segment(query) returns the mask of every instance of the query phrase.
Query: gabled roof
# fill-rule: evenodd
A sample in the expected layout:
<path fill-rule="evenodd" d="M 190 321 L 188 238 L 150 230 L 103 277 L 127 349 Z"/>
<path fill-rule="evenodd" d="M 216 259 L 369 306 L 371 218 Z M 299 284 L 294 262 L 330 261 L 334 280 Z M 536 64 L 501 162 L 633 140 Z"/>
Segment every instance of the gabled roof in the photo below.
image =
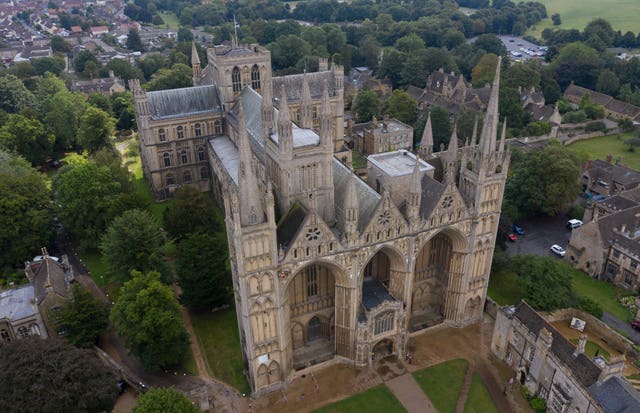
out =
<path fill-rule="evenodd" d="M 69 281 L 65 269 L 62 264 L 51 257 L 47 256 L 40 262 L 31 264 L 30 267 L 32 269 L 34 276 L 35 297 L 39 305 L 47 294 L 47 287 L 51 287 L 52 291 L 62 297 L 69 297 Z"/>
<path fill-rule="evenodd" d="M 557 357 L 557 359 L 569 369 L 574 377 L 583 387 L 587 388 L 596 382 L 602 370 L 587 356 L 583 352 L 574 357 L 575 347 L 571 343 L 558 332 L 541 316 L 523 300 L 517 307 L 514 315 L 537 337 L 542 329 L 545 328 L 553 335 L 553 340 L 551 348 L 551 353 Z"/>
<path fill-rule="evenodd" d="M 34 286 L 30 284 L 19 288 L 0 291 L 0 320 L 7 318 L 6 319 L 12 322 L 20 320 L 34 315 L 37 313 L 37 309 L 34 304 Z"/>
<path fill-rule="evenodd" d="M 336 220 L 343 223 L 344 217 L 344 213 L 343 209 L 347 192 L 347 186 L 351 178 L 355 183 L 356 194 L 358 199 L 358 229 L 361 231 L 370 220 L 382 196 L 363 181 L 338 160 L 334 158 L 333 163 L 334 191 L 334 199 L 336 215 Z"/>
<path fill-rule="evenodd" d="M 613 376 L 602 383 L 598 382 L 591 385 L 588 390 L 593 397 L 604 409 L 605 413 L 633 413 L 640 412 L 640 393 L 624 379 L 618 376 Z"/>
<path fill-rule="evenodd" d="M 420 214 L 423 219 L 429 218 L 439 202 L 446 188 L 446 186 L 425 174 L 422 179 L 422 190 L 420 204 Z"/>
<path fill-rule="evenodd" d="M 284 85 L 288 102 L 297 101 L 301 99 L 302 84 L 304 75 L 302 74 L 291 75 L 278 77 L 273 77 L 272 80 L 274 95 L 277 98 Z M 329 94 L 332 97 L 335 93 L 334 75 L 332 71 L 323 71 L 319 72 L 306 73 L 307 80 L 312 99 L 321 99 L 325 82 L 326 81 Z"/>
<path fill-rule="evenodd" d="M 299 202 L 295 202 L 291 207 L 288 212 L 280 221 L 277 226 L 277 244 L 283 246 L 288 247 L 295 237 L 300 227 L 307 215 L 306 211 Z"/>
<path fill-rule="evenodd" d="M 207 85 L 203 86 L 199 86 L 150 92 L 147 92 L 148 105 L 151 116 L 155 119 L 160 119 L 177 117 L 208 113 L 221 113 L 222 109 L 217 89 L 215 85 Z"/>

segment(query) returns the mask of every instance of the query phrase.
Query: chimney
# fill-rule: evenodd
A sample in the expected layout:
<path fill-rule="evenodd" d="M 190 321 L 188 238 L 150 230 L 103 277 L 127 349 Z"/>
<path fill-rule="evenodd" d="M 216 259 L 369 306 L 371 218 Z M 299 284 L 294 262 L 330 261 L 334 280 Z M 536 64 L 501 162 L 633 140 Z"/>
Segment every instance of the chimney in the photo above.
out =
<path fill-rule="evenodd" d="M 587 340 L 587 335 L 583 334 L 582 334 L 579 339 L 577 345 L 577 346 L 573 354 L 575 358 L 576 357 L 580 354 L 584 354 L 585 347 Z"/>
<path fill-rule="evenodd" d="M 383 128 L 384 130 L 388 130 L 389 116 L 389 115 L 385 113 L 383 116 Z"/>

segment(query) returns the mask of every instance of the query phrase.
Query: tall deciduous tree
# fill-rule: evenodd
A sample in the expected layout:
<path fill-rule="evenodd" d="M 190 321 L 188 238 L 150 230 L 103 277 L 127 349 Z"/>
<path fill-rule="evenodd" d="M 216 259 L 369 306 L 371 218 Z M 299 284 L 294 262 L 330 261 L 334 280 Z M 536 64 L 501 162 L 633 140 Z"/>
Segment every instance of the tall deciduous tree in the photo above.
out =
<path fill-rule="evenodd" d="M 378 116 L 380 111 L 380 101 L 376 93 L 369 89 L 362 89 L 357 93 L 352 109 L 356 114 L 358 122 L 366 122 L 371 120 L 373 116 Z"/>
<path fill-rule="evenodd" d="M 0 268 L 16 266 L 23 263 L 27 259 L 43 245 L 47 245 L 51 235 L 51 223 L 52 219 L 51 206 L 51 193 L 41 174 L 31 167 L 24 159 L 12 156 L 5 152 L 0 151 L 0 211 L 6 211 L 0 215 Z"/>
<path fill-rule="evenodd" d="M 475 87 L 481 87 L 487 84 L 491 84 L 495 74 L 496 68 L 498 61 L 498 56 L 494 54 L 490 53 L 483 56 L 478 62 L 472 71 L 472 82 Z"/>
<path fill-rule="evenodd" d="M 113 373 L 90 351 L 78 349 L 61 340 L 30 337 L 0 346 L 0 381 L 5 389 L 0 398 L 0 411 L 7 412 L 17 411 L 49 413 L 67 412 L 96 413 L 113 410 L 118 393 Z"/>
<path fill-rule="evenodd" d="M 188 236 L 178 244 L 178 259 L 176 265 L 176 275 L 183 292 L 180 298 L 181 303 L 192 309 L 200 310 L 211 309 L 229 302 L 231 295 L 231 276 L 227 262 L 228 255 L 226 241 L 222 234 L 214 235 L 207 233 L 196 233 Z"/>
<path fill-rule="evenodd" d="M 106 304 L 93 297 L 91 293 L 83 286 L 77 283 L 72 285 L 71 290 L 71 298 L 58 312 L 57 317 L 56 327 L 65 332 L 64 338 L 77 347 L 85 348 L 89 348 L 95 345 L 100 334 L 106 329 L 108 322 L 109 311 Z"/>
<path fill-rule="evenodd" d="M 33 104 L 34 100 L 33 94 L 29 91 L 18 77 L 8 74 L 0 77 L 0 110 L 3 110 L 9 113 L 15 113 Z"/>
<path fill-rule="evenodd" d="M 164 223 L 165 227 L 171 236 L 177 239 L 181 239 L 192 233 L 201 232 L 211 233 L 217 231 L 220 227 L 217 217 L 215 207 L 211 199 L 190 185 L 185 185 L 175 193 L 173 203 L 164 211 Z"/>
<path fill-rule="evenodd" d="M 121 216 L 114 219 L 102 237 L 99 246 L 101 252 L 110 272 L 121 280 L 127 280 L 132 270 L 147 272 L 152 270 L 159 271 L 164 271 L 163 253 L 164 239 L 158 223 L 148 212 L 134 209 L 124 212 Z"/>
<path fill-rule="evenodd" d="M 187 87 L 192 86 L 193 81 L 192 79 L 193 73 L 191 68 L 184 64 L 179 63 L 173 65 L 170 70 L 163 68 L 154 73 L 151 77 L 151 80 L 148 84 L 148 90 L 152 91 Z"/>
<path fill-rule="evenodd" d="M 41 105 L 44 116 L 44 120 L 48 126 L 52 129 L 56 137 L 56 148 L 60 150 L 67 150 L 74 146 L 77 142 L 77 137 L 82 117 L 88 106 L 83 96 L 79 94 L 70 92 L 65 89 L 43 100 Z"/>
<path fill-rule="evenodd" d="M 442 144 L 446 150 L 448 146 L 452 131 L 449 112 L 445 109 L 438 106 L 432 107 L 431 114 L 432 129 L 434 141 L 434 151 L 441 151 Z"/>
<path fill-rule="evenodd" d="M 160 388 L 146 392 L 139 398 L 138 403 L 133 409 L 133 413 L 155 413 L 159 412 L 172 413 L 200 413 L 200 410 L 196 407 L 180 392 L 172 388 Z"/>
<path fill-rule="evenodd" d="M 52 153 L 55 140 L 54 136 L 39 120 L 26 117 L 20 114 L 10 114 L 7 121 L 0 129 L 0 147 L 21 155 L 34 164 L 42 164 L 46 159 Z"/>
<path fill-rule="evenodd" d="M 178 304 L 173 295 L 171 288 L 160 281 L 160 273 L 152 272 L 144 274 L 133 270 L 131 280 L 127 281 L 120 290 L 120 294 L 111 312 L 111 320 L 114 324 L 119 335 L 125 338 L 125 343 L 130 352 L 139 358 L 146 369 L 155 370 L 180 363 L 183 359 L 189 344 L 189 338 L 184 328 Z"/>
<path fill-rule="evenodd" d="M 115 122 L 109 114 L 96 107 L 90 106 L 85 111 L 80 120 L 77 137 L 80 145 L 90 153 L 94 153 L 102 148 L 112 146 L 111 139 Z"/>
<path fill-rule="evenodd" d="M 413 126 L 417 119 L 418 107 L 417 103 L 407 92 L 400 90 L 394 90 L 391 97 L 387 101 L 385 105 L 385 112 L 403 122 L 409 125 Z"/>

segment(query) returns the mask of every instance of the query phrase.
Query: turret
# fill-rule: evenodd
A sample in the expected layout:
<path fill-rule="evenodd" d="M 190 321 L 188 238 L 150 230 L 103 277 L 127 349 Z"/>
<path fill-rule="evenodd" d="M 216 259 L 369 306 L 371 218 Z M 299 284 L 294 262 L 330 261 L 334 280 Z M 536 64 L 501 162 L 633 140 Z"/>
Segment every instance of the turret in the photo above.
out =
<path fill-rule="evenodd" d="M 507 118 L 505 116 L 503 123 L 502 131 L 500 140 L 499 144 L 499 148 L 498 153 L 503 153 L 505 149 L 506 135 Z"/>
<path fill-rule="evenodd" d="M 191 62 L 193 74 L 193 86 L 197 86 L 201 77 L 201 64 L 195 43 L 195 41 L 192 41 Z"/>
<path fill-rule="evenodd" d="M 422 185 L 421 183 L 422 177 L 420 169 L 420 158 L 416 156 L 416 160 L 409 185 L 409 196 L 407 202 L 407 217 L 410 223 L 415 223 L 419 217 L 420 200 L 422 193 Z"/>
<path fill-rule="evenodd" d="M 452 133 L 447 151 L 443 156 L 445 158 L 443 159 L 444 165 L 445 179 L 447 183 L 453 182 L 456 174 L 456 167 L 458 152 L 458 144 L 457 129 L 457 125 L 454 124 L 454 128 Z"/>
<path fill-rule="evenodd" d="M 283 85 L 281 92 L 281 96 L 278 120 L 277 128 L 278 130 L 278 142 L 281 153 L 291 153 L 293 149 L 293 143 L 291 119 L 286 93 Z"/>
<path fill-rule="evenodd" d="M 307 129 L 313 129 L 313 102 L 312 102 L 306 71 L 303 75 L 302 87 L 301 90 L 301 98 L 299 110 L 300 112 L 300 127 Z"/>
<path fill-rule="evenodd" d="M 331 107 L 331 104 L 328 92 L 328 88 L 326 80 L 324 82 L 322 99 L 320 115 L 320 141 L 321 145 L 333 146 L 333 115 Z"/>
<path fill-rule="evenodd" d="M 272 92 L 272 88 L 266 86 L 261 89 L 262 95 L 261 107 L 262 123 L 262 129 L 263 137 L 266 141 L 274 132 L 274 113 Z"/>
<path fill-rule="evenodd" d="M 498 61 L 493 82 L 489 101 L 482 129 L 480 140 L 480 149 L 483 157 L 489 157 L 495 152 L 498 123 L 499 123 L 498 112 L 501 64 L 501 57 Z"/>
<path fill-rule="evenodd" d="M 357 236 L 359 204 L 354 180 L 356 176 L 350 176 L 344 203 L 344 231 L 347 239 Z"/>
<path fill-rule="evenodd" d="M 264 222 L 264 212 L 262 206 L 261 194 L 258 185 L 257 177 L 252 167 L 252 158 L 251 149 L 246 128 L 243 104 L 242 99 L 238 103 L 238 112 L 237 116 L 238 122 L 238 139 L 237 143 L 239 154 L 238 182 L 240 197 L 240 217 L 242 226 L 254 225 Z"/>
<path fill-rule="evenodd" d="M 139 79 L 129 79 L 129 87 L 132 93 L 135 106 L 136 106 L 136 114 L 144 116 L 149 115 L 148 102 L 146 92 L 141 88 Z"/>
<path fill-rule="evenodd" d="M 420 143 L 419 152 L 420 156 L 425 158 L 431 156 L 433 149 L 434 142 L 433 139 L 432 127 L 431 122 L 430 113 L 429 111 L 425 126 Z"/>

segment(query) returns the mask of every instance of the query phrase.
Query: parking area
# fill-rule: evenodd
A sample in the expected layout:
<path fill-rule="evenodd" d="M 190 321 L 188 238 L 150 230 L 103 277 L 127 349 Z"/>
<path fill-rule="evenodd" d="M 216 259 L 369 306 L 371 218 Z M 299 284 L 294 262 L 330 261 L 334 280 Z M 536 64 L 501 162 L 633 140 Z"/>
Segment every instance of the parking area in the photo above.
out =
<path fill-rule="evenodd" d="M 546 48 L 543 46 L 539 46 L 533 43 L 519 37 L 504 35 L 498 36 L 508 50 L 509 56 L 513 61 L 524 61 L 535 58 L 543 58 L 546 53 Z"/>
<path fill-rule="evenodd" d="M 566 247 L 570 239 L 571 231 L 566 228 L 567 217 L 563 215 L 553 217 L 538 217 L 516 222 L 525 231 L 525 235 L 519 235 L 515 242 L 507 241 L 507 248 L 506 252 L 508 256 L 523 255 L 530 254 L 556 256 L 549 250 L 553 244 L 557 244 L 564 248 Z"/>

